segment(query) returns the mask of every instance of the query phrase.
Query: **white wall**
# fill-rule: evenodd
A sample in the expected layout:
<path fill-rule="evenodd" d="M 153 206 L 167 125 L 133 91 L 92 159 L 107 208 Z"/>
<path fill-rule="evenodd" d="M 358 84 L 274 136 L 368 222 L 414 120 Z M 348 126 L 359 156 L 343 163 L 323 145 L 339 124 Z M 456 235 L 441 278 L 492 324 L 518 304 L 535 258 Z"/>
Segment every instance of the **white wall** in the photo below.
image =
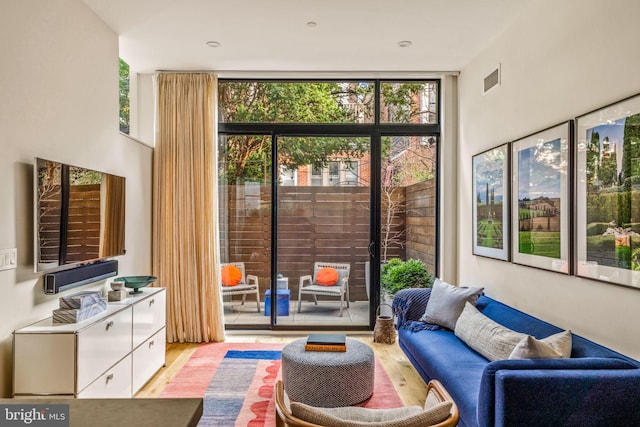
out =
<path fill-rule="evenodd" d="M 126 255 L 119 258 L 120 274 L 151 274 L 151 183 L 152 149 L 118 134 L 118 37 L 79 0 L 22 0 L 4 3 L 0 19 L 0 51 L 3 57 L 0 72 L 0 197 L 0 248 L 18 248 L 18 268 L 0 272 L 0 396 L 8 397 L 11 393 L 12 331 L 48 316 L 58 303 L 58 296 L 47 296 L 43 294 L 41 275 L 33 274 L 33 158 L 37 156 L 125 176 L 127 180 Z M 100 289 L 108 287 L 106 280 L 84 289 Z"/>
<path fill-rule="evenodd" d="M 640 56 L 638 49 L 640 38 L 640 2 L 636 0 L 544 0 L 522 15 L 518 22 L 462 70 L 459 81 L 459 112 L 460 116 L 458 162 L 459 258 L 459 282 L 464 285 L 484 285 L 488 295 L 640 360 L 640 290 L 571 277 L 472 255 L 472 192 L 471 155 L 516 139 L 640 92 Z M 502 67 L 502 86 L 482 96 L 482 79 L 500 63 Z"/>

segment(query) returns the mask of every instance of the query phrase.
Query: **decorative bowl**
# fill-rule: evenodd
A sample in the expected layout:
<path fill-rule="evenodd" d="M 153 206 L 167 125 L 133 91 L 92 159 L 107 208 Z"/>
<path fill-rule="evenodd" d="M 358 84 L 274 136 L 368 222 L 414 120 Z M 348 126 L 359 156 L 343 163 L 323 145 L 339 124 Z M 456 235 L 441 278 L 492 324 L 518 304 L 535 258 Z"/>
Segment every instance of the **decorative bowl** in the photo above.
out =
<path fill-rule="evenodd" d="M 134 289 L 128 294 L 138 294 L 143 292 L 139 288 L 144 287 L 151 283 L 155 282 L 158 278 L 155 276 L 125 276 L 114 279 L 114 282 L 124 282 L 125 287 Z"/>

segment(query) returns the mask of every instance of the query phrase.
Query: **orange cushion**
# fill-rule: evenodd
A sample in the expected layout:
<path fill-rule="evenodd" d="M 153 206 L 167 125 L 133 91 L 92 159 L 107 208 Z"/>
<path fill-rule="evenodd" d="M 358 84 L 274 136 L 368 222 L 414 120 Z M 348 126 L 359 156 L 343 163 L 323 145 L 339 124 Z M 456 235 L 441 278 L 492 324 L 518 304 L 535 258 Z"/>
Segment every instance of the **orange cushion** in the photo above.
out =
<path fill-rule="evenodd" d="M 234 265 L 227 265 L 222 268 L 221 274 L 222 286 L 236 286 L 241 282 L 242 278 L 242 274 L 240 269 Z"/>
<path fill-rule="evenodd" d="M 338 283 L 338 272 L 334 268 L 326 267 L 319 270 L 316 275 L 315 281 L 317 285 L 332 286 Z"/>

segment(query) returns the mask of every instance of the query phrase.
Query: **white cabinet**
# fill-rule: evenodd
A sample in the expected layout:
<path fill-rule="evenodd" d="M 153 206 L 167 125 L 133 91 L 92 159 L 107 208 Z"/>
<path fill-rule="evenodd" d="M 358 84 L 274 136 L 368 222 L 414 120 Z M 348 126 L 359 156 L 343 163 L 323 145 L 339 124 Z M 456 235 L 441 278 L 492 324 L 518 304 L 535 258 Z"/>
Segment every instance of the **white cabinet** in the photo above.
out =
<path fill-rule="evenodd" d="M 15 397 L 41 395 L 71 395 L 81 398 L 101 398 L 132 397 L 165 363 L 165 325 L 166 293 L 164 288 L 143 288 L 140 294 L 130 296 L 124 301 L 109 303 L 105 311 L 85 321 L 71 324 L 53 324 L 52 319 L 48 318 L 14 332 L 13 383 L 13 393 Z"/>

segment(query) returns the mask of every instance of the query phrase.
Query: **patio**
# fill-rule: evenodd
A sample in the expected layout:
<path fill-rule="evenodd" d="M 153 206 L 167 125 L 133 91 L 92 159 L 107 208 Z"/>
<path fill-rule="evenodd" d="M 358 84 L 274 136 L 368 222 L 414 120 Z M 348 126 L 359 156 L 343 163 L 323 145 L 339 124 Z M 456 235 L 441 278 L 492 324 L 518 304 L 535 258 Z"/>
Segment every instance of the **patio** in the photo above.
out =
<path fill-rule="evenodd" d="M 303 300 L 301 313 L 297 313 L 297 300 L 291 300 L 289 304 L 289 316 L 278 316 L 277 325 L 295 325 L 334 326 L 339 327 L 347 325 L 368 325 L 369 319 L 369 301 L 351 301 L 348 308 L 343 309 L 343 316 L 339 317 L 339 301 L 320 301 L 317 306 L 310 301 Z M 265 315 L 264 306 L 264 301 L 261 301 L 261 313 L 256 312 L 255 301 L 247 301 L 243 306 L 239 300 L 225 301 L 224 306 L 225 323 L 239 325 L 260 325 L 269 324 L 271 318 Z"/>

